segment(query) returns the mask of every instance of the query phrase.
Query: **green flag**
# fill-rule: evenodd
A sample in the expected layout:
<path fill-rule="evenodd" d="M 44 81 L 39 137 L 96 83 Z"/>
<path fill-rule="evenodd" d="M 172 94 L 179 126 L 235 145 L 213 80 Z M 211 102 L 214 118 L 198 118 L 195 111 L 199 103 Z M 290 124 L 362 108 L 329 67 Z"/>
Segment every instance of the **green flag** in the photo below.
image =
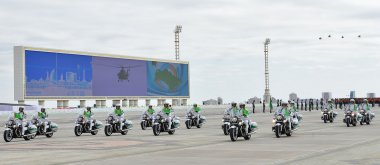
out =
<path fill-rule="evenodd" d="M 269 105 L 271 111 L 273 109 L 272 100 L 273 99 L 270 99 L 270 102 Z"/>

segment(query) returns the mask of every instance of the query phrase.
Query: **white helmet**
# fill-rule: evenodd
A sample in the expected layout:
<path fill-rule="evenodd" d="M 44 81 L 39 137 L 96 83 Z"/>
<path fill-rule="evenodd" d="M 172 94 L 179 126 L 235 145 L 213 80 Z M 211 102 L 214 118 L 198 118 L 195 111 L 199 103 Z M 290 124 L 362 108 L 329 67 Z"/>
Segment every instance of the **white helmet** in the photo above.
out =
<path fill-rule="evenodd" d="M 362 100 L 365 102 L 368 102 L 368 100 L 366 99 Z"/>
<path fill-rule="evenodd" d="M 294 101 L 290 101 L 290 104 L 295 104 L 295 102 Z"/>
<path fill-rule="evenodd" d="M 350 102 L 355 102 L 355 100 L 354 99 L 350 99 Z"/>
<path fill-rule="evenodd" d="M 328 102 L 332 102 L 332 99 L 328 99 Z"/>

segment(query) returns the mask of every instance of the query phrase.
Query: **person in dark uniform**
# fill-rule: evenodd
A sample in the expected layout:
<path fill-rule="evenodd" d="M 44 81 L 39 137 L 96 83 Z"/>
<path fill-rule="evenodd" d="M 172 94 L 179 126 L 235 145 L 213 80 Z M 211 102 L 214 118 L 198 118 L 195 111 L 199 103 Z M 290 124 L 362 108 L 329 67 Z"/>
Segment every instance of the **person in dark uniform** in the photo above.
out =
<path fill-rule="evenodd" d="M 255 100 L 253 100 L 252 105 L 253 109 L 253 113 L 255 113 Z"/>
<path fill-rule="evenodd" d="M 307 111 L 307 103 L 308 105 L 307 99 L 305 99 L 305 111 Z"/>
<path fill-rule="evenodd" d="M 263 103 L 263 113 L 265 113 L 265 101 L 261 102 Z"/>
<path fill-rule="evenodd" d="M 316 103 L 316 110 L 320 109 L 319 108 L 319 107 L 318 103 L 319 105 L 318 101 L 319 101 L 317 98 Z"/>
<path fill-rule="evenodd" d="M 303 110 L 303 100 L 301 98 L 301 110 Z"/>
<path fill-rule="evenodd" d="M 299 99 L 297 99 L 297 101 L 296 106 L 298 110 L 299 108 Z"/>

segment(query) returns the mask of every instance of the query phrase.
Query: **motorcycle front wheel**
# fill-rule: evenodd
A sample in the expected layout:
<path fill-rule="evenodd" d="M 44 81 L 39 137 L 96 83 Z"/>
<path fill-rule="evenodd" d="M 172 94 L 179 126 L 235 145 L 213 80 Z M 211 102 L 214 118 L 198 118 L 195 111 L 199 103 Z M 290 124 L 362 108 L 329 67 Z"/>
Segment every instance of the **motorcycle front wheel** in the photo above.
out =
<path fill-rule="evenodd" d="M 75 135 L 77 136 L 81 136 L 82 132 L 82 127 L 80 126 L 75 126 L 74 131 Z"/>
<path fill-rule="evenodd" d="M 281 126 L 277 125 L 275 127 L 275 134 L 277 138 L 280 138 L 280 133 L 281 135 L 280 131 L 280 127 Z"/>
<path fill-rule="evenodd" d="M 225 135 L 229 135 L 229 131 L 227 130 L 229 130 L 229 126 L 226 124 L 224 124 L 223 127 L 223 131 Z"/>
<path fill-rule="evenodd" d="M 11 130 L 5 130 L 3 135 L 4 139 L 6 142 L 10 142 L 13 138 L 13 134 Z"/>
<path fill-rule="evenodd" d="M 159 136 L 161 131 L 160 128 L 159 124 L 155 124 L 157 125 L 153 125 L 152 128 L 153 132 L 155 136 Z"/>
<path fill-rule="evenodd" d="M 187 120 L 185 123 L 187 129 L 191 129 L 191 120 Z"/>
<path fill-rule="evenodd" d="M 141 126 L 142 130 L 146 130 L 147 126 L 147 121 L 143 120 L 145 121 L 141 121 Z"/>
<path fill-rule="evenodd" d="M 236 128 L 230 128 L 229 132 L 231 141 L 236 141 L 238 137 Z"/>
<path fill-rule="evenodd" d="M 111 125 L 107 125 L 106 127 L 105 125 L 104 131 L 106 136 L 110 136 L 112 133 L 112 126 Z"/>

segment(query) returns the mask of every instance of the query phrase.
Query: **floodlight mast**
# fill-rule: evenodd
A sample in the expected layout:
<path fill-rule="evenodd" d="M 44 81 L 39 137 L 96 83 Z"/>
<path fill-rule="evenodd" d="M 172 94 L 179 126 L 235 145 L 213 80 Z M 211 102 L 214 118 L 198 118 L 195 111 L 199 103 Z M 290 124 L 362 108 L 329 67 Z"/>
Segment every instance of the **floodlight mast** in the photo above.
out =
<path fill-rule="evenodd" d="M 175 35 L 175 59 L 178 61 L 180 59 L 179 54 L 179 32 L 180 34 L 182 30 L 182 26 L 181 25 L 177 25 L 174 31 Z"/>
<path fill-rule="evenodd" d="M 263 99 L 267 104 L 270 101 L 271 97 L 269 87 L 269 74 L 268 57 L 268 46 L 270 43 L 270 38 L 267 38 L 264 43 L 264 47 L 265 63 L 265 88 L 264 99 Z"/>

